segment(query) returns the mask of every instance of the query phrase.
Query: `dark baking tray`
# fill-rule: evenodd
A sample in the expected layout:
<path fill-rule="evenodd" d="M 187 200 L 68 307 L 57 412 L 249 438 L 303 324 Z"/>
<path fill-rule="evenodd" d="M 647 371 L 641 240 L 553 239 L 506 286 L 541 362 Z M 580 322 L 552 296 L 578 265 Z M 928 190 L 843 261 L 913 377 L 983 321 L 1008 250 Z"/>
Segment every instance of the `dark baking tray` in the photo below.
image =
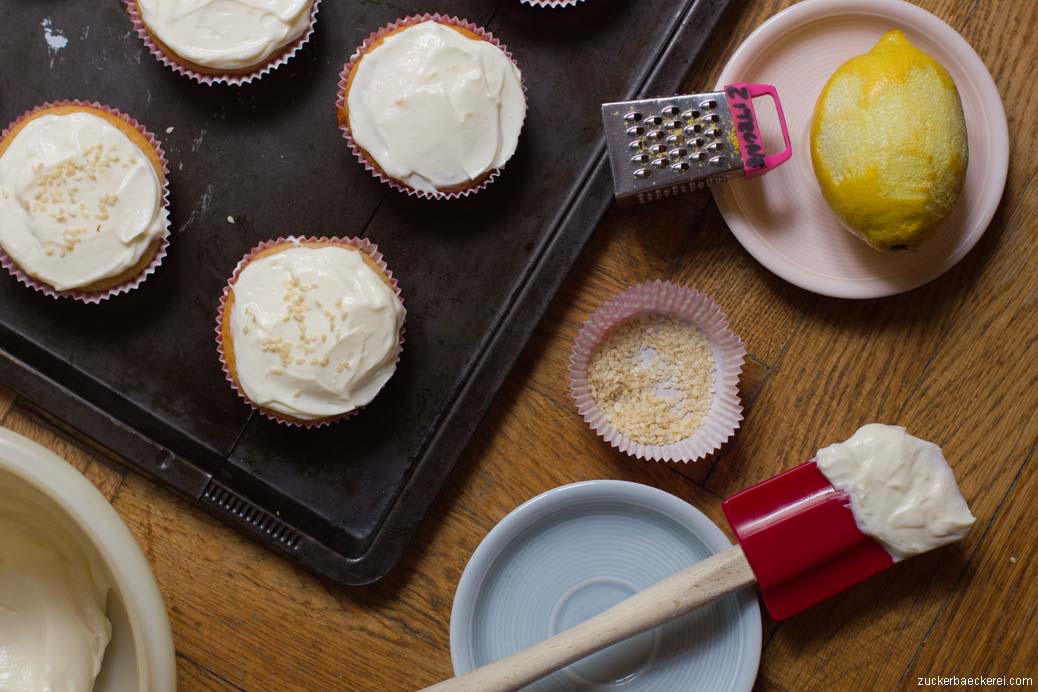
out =
<path fill-rule="evenodd" d="M 682 82 L 730 0 L 593 0 L 566 10 L 530 8 L 515 0 L 446 0 L 397 4 L 357 0 L 324 0 L 312 42 L 293 61 L 254 84 L 237 88 L 200 86 L 162 66 L 141 46 L 118 0 L 4 0 L 0 7 L 0 120 L 9 121 L 40 102 L 68 98 L 96 100 L 134 115 L 161 139 L 170 162 L 172 241 L 165 263 L 140 289 L 95 306 L 40 296 L 6 275 L 0 277 L 0 380 L 56 420 L 270 548 L 342 584 L 363 584 L 379 579 L 394 565 L 578 254 L 612 200 L 598 111 L 601 102 L 672 93 Z M 242 254 L 261 240 L 289 234 L 365 235 L 378 243 L 400 283 L 408 310 L 406 344 L 397 374 L 370 407 L 349 420 L 320 430 L 292 430 L 251 414 L 225 382 L 214 349 L 214 314 L 223 285 Z M 509 47 L 525 74 L 530 107 L 518 152 L 498 181 L 473 198 L 441 203 L 411 199 L 378 183 L 351 157 L 335 123 L 334 104 L 340 67 L 366 35 L 400 16 L 422 10 L 461 15 L 490 29 Z M 46 30 L 67 37 L 68 46 L 55 51 L 44 38 Z"/>

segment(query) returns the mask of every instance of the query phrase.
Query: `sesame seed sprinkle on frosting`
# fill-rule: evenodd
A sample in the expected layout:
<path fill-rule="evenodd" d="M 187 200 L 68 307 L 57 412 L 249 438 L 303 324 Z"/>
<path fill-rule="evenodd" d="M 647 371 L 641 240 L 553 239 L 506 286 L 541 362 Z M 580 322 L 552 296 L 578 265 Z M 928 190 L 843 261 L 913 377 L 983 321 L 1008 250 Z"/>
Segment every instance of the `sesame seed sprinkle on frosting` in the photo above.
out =
<path fill-rule="evenodd" d="M 299 420 L 314 420 L 346 413 L 369 403 L 393 374 L 400 351 L 399 336 L 405 313 L 399 298 L 380 273 L 365 262 L 360 250 L 344 246 L 309 247 L 300 245 L 248 261 L 234 284 L 230 324 L 237 379 L 244 393 L 256 405 Z"/>

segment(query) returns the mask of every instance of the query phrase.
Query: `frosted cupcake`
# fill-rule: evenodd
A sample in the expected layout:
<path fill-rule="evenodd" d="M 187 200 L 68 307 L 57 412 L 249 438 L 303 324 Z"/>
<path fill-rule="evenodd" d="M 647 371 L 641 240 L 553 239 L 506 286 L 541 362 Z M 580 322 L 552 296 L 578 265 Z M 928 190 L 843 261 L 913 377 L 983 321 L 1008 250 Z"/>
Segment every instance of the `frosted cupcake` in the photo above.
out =
<path fill-rule="evenodd" d="M 344 69 L 338 108 L 338 119 L 358 157 L 377 176 L 401 190 L 427 197 L 442 198 L 468 193 L 489 182 L 514 154 L 527 110 L 521 73 L 504 48 L 488 33 L 464 21 L 433 15 L 404 19 L 368 38 Z"/>
<path fill-rule="evenodd" d="M 353 412 L 370 403 L 394 373 L 401 350 L 401 335 L 405 313 L 396 284 L 374 245 L 363 240 L 286 238 L 261 245 L 243 259 L 227 287 L 218 318 L 218 344 L 229 380 L 245 399 L 267 416 L 286 422 L 311 425 L 329 422 Z"/>
<path fill-rule="evenodd" d="M 568 7 L 576 5 L 583 2 L 585 0 L 521 0 L 522 4 L 524 4 L 536 7 Z"/>
<path fill-rule="evenodd" d="M 319 0 L 184 0 L 126 0 L 130 13 L 143 37 L 163 61 L 182 72 L 206 81 L 242 82 L 242 77 L 256 76 L 285 62 L 310 36 Z"/>
<path fill-rule="evenodd" d="M 134 122 L 101 105 L 76 103 L 43 106 L 18 120 L 0 140 L 0 246 L 3 264 L 20 280 L 50 295 L 69 295 L 92 302 L 137 285 L 162 259 L 168 234 L 165 194 L 165 163 L 157 142 Z"/>

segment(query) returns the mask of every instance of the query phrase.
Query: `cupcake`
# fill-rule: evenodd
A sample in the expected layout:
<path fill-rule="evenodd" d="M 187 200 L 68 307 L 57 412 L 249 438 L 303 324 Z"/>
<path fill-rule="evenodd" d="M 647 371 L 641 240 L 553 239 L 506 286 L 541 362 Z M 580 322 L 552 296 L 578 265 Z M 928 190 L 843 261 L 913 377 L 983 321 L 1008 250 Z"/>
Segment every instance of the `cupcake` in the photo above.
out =
<path fill-rule="evenodd" d="M 585 0 L 521 0 L 522 4 L 524 4 L 536 7 L 567 7 L 577 5 Z"/>
<path fill-rule="evenodd" d="M 514 154 L 527 110 L 521 73 L 505 49 L 488 33 L 467 22 L 437 15 L 406 18 L 370 36 L 344 68 L 338 107 L 338 119 L 358 158 L 377 176 L 400 190 L 428 198 L 456 197 L 477 190 L 494 178 Z"/>
<path fill-rule="evenodd" d="M 218 345 L 229 381 L 248 403 L 269 417 L 291 424 L 312 425 L 327 423 L 357 411 L 373 399 L 394 373 L 401 349 L 405 312 L 397 286 L 375 246 L 365 240 L 326 238 L 316 239 L 286 238 L 259 245 L 242 260 L 226 288 L 218 316 Z"/>
<path fill-rule="evenodd" d="M 0 260 L 19 280 L 45 293 L 95 302 L 138 285 L 161 262 L 168 236 L 165 159 L 155 138 L 121 114 L 98 104 L 68 103 L 43 106 L 23 116 L 4 133 L 0 144 Z"/>
<path fill-rule="evenodd" d="M 248 81 L 284 63 L 304 44 L 311 34 L 319 0 L 214 0 L 207 2 L 192 0 L 126 0 L 129 13 L 139 33 L 160 60 L 180 72 L 206 83 L 220 82 L 239 83 Z"/>

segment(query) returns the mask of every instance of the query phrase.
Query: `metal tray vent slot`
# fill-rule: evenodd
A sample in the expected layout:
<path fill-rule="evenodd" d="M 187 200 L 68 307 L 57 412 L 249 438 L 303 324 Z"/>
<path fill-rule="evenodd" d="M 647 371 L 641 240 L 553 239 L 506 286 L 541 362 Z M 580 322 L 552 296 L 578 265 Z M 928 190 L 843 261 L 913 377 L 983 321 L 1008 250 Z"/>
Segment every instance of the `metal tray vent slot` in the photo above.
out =
<path fill-rule="evenodd" d="M 234 515 L 245 523 L 275 540 L 288 549 L 296 549 L 300 542 L 300 534 L 283 521 L 233 492 L 223 487 L 214 481 L 210 481 L 203 494 L 203 499 Z"/>

